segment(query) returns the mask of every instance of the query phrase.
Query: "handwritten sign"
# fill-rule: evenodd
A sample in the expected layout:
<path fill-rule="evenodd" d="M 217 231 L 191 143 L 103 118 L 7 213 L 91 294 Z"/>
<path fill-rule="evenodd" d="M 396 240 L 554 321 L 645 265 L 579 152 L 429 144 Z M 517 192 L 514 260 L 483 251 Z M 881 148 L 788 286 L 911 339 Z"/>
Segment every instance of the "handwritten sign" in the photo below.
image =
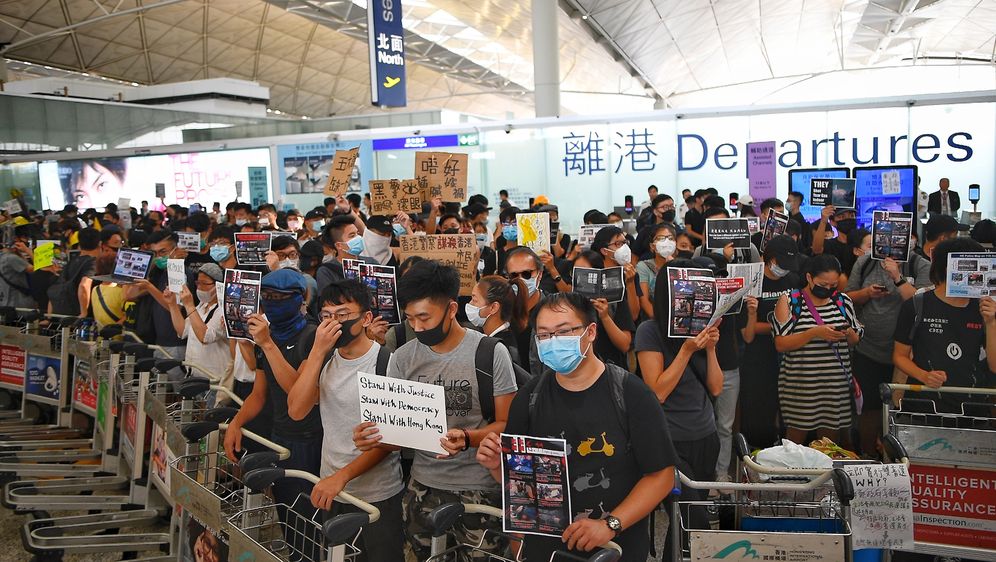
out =
<path fill-rule="evenodd" d="M 178 247 L 183 250 L 196 252 L 200 252 L 200 235 L 195 232 L 177 232 L 178 240 Z"/>
<path fill-rule="evenodd" d="M 393 216 L 399 212 L 412 213 L 420 213 L 422 208 L 422 193 L 417 179 L 402 180 L 392 179 L 390 180 L 373 180 L 369 182 L 371 201 L 371 215 Z"/>
<path fill-rule="evenodd" d="M 476 281 L 477 261 L 479 252 L 477 248 L 476 237 L 472 234 L 445 234 L 443 235 L 411 235 L 401 236 L 399 242 L 402 262 L 409 257 L 415 255 L 451 266 L 458 270 L 461 282 L 460 295 L 465 296 L 470 296 Z"/>
<path fill-rule="evenodd" d="M 180 303 L 180 293 L 187 280 L 185 270 L 183 259 L 167 259 L 168 289 L 175 295 L 176 302 Z"/>
<path fill-rule="evenodd" d="M 12 215 L 17 214 L 22 212 L 21 206 L 17 199 L 13 199 L 6 201 L 3 205 L 8 215 Z"/>
<path fill-rule="evenodd" d="M 415 175 L 422 192 L 423 199 L 428 200 L 439 197 L 445 202 L 463 202 L 467 197 L 467 187 L 468 155 L 437 152 L 416 152 Z"/>
<path fill-rule="evenodd" d="M 375 422 L 383 438 L 383 443 L 418 449 L 435 453 L 446 454 L 439 441 L 447 432 L 445 389 L 441 386 L 407 380 L 390 378 L 359 372 L 357 376 L 360 401 L 360 412 L 361 422 Z"/>
<path fill-rule="evenodd" d="M 324 189 L 325 196 L 337 197 L 345 194 L 349 186 L 349 181 L 357 159 L 359 154 L 359 147 L 348 150 L 336 150 L 328 180 Z"/>
<path fill-rule="evenodd" d="M 843 470 L 849 475 L 854 489 L 854 498 L 851 502 L 851 515 L 850 520 L 854 549 L 873 548 L 896 550 L 912 549 L 914 545 L 911 482 L 906 464 L 861 464 L 843 466 Z"/>
<path fill-rule="evenodd" d="M 53 265 L 55 253 L 55 243 L 51 241 L 47 241 L 44 243 L 39 243 L 33 253 L 33 266 L 36 271 Z"/>
<path fill-rule="evenodd" d="M 117 204 L 119 212 L 123 210 L 130 210 L 130 198 L 119 198 Z"/>
<path fill-rule="evenodd" d="M 538 253 L 550 251 L 550 226 L 549 213 L 543 212 L 541 213 L 521 213 L 517 214 L 516 218 L 518 225 L 518 245 L 527 247 Z"/>

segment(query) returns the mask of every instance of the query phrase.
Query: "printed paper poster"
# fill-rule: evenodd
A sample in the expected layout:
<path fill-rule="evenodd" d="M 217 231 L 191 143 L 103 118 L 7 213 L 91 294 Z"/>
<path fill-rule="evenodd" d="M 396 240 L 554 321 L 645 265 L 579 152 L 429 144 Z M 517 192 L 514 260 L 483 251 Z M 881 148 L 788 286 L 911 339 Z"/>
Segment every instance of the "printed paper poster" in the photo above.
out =
<path fill-rule="evenodd" d="M 716 278 L 716 290 L 717 300 L 715 310 L 706 327 L 711 327 L 717 324 L 724 315 L 731 314 L 735 314 L 740 312 L 743 298 L 747 293 L 749 289 L 745 284 L 744 278 L 736 277 Z"/>
<path fill-rule="evenodd" d="M 4 202 L 4 208 L 8 215 L 12 215 L 17 214 L 22 212 L 21 205 L 17 199 L 12 199 Z"/>
<path fill-rule="evenodd" d="M 0 383 L 4 383 L 23 387 L 26 367 L 26 353 L 24 349 L 17 346 L 5 344 L 0 344 Z"/>
<path fill-rule="evenodd" d="M 767 219 L 764 223 L 761 244 L 759 251 L 763 253 L 767 243 L 771 238 L 783 234 L 786 230 L 789 218 L 788 215 L 779 213 L 769 208 Z"/>
<path fill-rule="evenodd" d="M 948 253 L 946 296 L 953 297 L 982 298 L 987 296 L 996 299 L 996 253 L 978 252 L 980 253 Z"/>
<path fill-rule="evenodd" d="M 503 531 L 507 533 L 521 533 L 560 537 L 572 522 L 569 472 L 567 458 L 567 446 L 565 440 L 506 434 L 501 434 L 502 461 Z"/>
<path fill-rule="evenodd" d="M 200 234 L 196 232 L 177 232 L 178 240 L 177 248 L 193 252 L 200 252 Z"/>
<path fill-rule="evenodd" d="M 132 229 L 133 226 L 132 221 L 132 216 L 130 210 L 119 210 L 118 213 L 119 223 L 122 229 L 126 232 Z"/>
<path fill-rule="evenodd" d="M 359 263 L 358 268 L 359 278 L 362 283 L 369 287 L 373 303 L 372 311 L 375 318 L 381 318 L 392 325 L 401 323 L 401 319 L 397 296 L 397 290 L 396 271 L 394 266 Z"/>
<path fill-rule="evenodd" d="M 223 311 L 227 334 L 229 338 L 252 340 L 251 336 L 248 331 L 247 323 L 250 316 L 259 310 L 260 292 L 262 273 L 255 271 L 249 271 L 234 269 L 226 269 L 225 274 Z"/>
<path fill-rule="evenodd" d="M 271 242 L 271 233 L 267 232 L 237 232 L 235 235 L 235 245 L 236 257 L 238 265 L 266 265 L 266 253 L 270 250 Z"/>
<path fill-rule="evenodd" d="M 603 228 L 612 225 L 604 224 L 597 225 L 582 225 L 579 230 L 578 245 L 585 250 L 590 248 L 598 231 Z"/>
<path fill-rule="evenodd" d="M 359 268 L 360 260 L 348 259 L 343 259 L 342 262 L 344 277 L 350 280 L 359 280 Z"/>
<path fill-rule="evenodd" d="M 360 401 L 360 422 L 375 422 L 385 444 L 402 446 L 440 454 L 447 454 L 440 442 L 447 432 L 445 389 L 441 386 L 415 381 L 396 379 L 359 372 L 357 376 Z"/>
<path fill-rule="evenodd" d="M 544 212 L 542 213 L 517 213 L 516 218 L 518 225 L 518 245 L 528 247 L 537 253 L 550 251 L 550 228 L 549 213 Z"/>
<path fill-rule="evenodd" d="M 668 337 L 677 338 L 688 338 L 696 336 L 705 329 L 715 312 L 716 300 L 716 279 L 712 276 L 712 272 L 706 269 L 680 268 L 667 267 L 671 301 L 670 314 L 668 322 Z"/>
<path fill-rule="evenodd" d="M 749 225 L 747 220 L 742 218 L 722 219 L 706 219 L 705 231 L 706 250 L 721 250 L 732 243 L 734 249 L 749 249 L 751 246 Z"/>
<path fill-rule="evenodd" d="M 743 278 L 748 289 L 747 295 L 760 299 L 762 294 L 763 272 L 763 263 L 746 263 L 742 264 L 729 264 L 727 268 L 730 277 L 739 277 Z"/>
<path fill-rule="evenodd" d="M 98 380 L 92 371 L 90 362 L 83 359 L 76 359 L 76 365 L 72 383 L 73 389 L 73 403 L 95 411 L 97 406 Z"/>
<path fill-rule="evenodd" d="M 907 212 L 874 211 L 872 225 L 872 259 L 883 260 L 887 258 L 891 258 L 899 262 L 908 261 L 912 245 L 911 237 L 913 224 L 913 213 Z"/>
<path fill-rule="evenodd" d="M 761 231 L 760 222 L 760 218 L 755 216 L 748 216 L 743 218 L 748 221 L 748 228 L 751 235 Z"/>
<path fill-rule="evenodd" d="M 572 287 L 573 291 L 590 299 L 604 298 L 610 303 L 621 302 L 625 295 L 624 268 L 619 267 L 600 269 L 577 267 L 573 268 Z"/>
<path fill-rule="evenodd" d="M 849 178 L 812 178 L 811 183 L 810 206 L 823 207 L 827 205 L 832 205 L 836 208 L 855 209 L 855 179 Z"/>

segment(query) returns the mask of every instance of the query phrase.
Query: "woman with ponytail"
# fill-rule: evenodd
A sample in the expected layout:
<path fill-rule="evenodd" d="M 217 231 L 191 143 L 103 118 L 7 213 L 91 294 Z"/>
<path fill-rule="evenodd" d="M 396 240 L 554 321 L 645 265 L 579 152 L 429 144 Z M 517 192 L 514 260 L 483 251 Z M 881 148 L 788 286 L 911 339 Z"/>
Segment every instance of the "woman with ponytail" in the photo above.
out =
<path fill-rule="evenodd" d="M 468 320 L 486 336 L 495 337 L 501 340 L 509 350 L 513 362 L 520 363 L 515 333 L 520 333 L 527 328 L 528 320 L 527 304 L 528 290 L 522 280 L 518 278 L 511 280 L 495 275 L 482 277 L 474 288 L 470 302 L 464 305 Z"/>

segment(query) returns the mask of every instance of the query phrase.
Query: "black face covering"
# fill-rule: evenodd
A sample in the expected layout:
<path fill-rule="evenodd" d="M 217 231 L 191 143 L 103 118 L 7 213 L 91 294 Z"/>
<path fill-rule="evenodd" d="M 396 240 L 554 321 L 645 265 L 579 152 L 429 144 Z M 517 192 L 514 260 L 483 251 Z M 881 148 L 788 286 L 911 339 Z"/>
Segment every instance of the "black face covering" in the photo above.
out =
<path fill-rule="evenodd" d="M 444 317 L 436 327 L 420 331 L 416 331 L 415 334 L 416 338 L 424 345 L 431 347 L 438 345 L 444 341 L 448 335 L 449 329 L 444 330 L 443 326 L 446 322 L 446 317 Z"/>
<path fill-rule="evenodd" d="M 831 288 L 823 287 L 823 286 L 814 284 L 811 288 L 811 291 L 814 297 L 821 299 L 828 299 L 834 294 L 835 290 Z"/>
<path fill-rule="evenodd" d="M 460 233 L 459 229 L 455 228 L 451 228 L 442 231 L 442 234 L 458 234 Z"/>
<path fill-rule="evenodd" d="M 839 231 L 845 234 L 849 233 L 855 228 L 857 223 L 856 219 L 851 218 L 849 219 L 844 219 L 836 222 L 836 226 Z"/>
<path fill-rule="evenodd" d="M 669 223 L 673 222 L 676 216 L 676 211 L 673 209 L 669 209 L 663 212 L 662 218 L 663 222 Z"/>
<path fill-rule="evenodd" d="M 694 251 L 678 250 L 677 249 L 676 254 L 677 258 L 684 259 L 692 259 L 694 256 Z"/>
<path fill-rule="evenodd" d="M 338 347 L 344 347 L 350 344 L 358 336 L 352 333 L 352 329 L 360 319 L 356 317 L 356 319 L 349 320 L 341 323 L 341 333 L 336 345 Z"/>

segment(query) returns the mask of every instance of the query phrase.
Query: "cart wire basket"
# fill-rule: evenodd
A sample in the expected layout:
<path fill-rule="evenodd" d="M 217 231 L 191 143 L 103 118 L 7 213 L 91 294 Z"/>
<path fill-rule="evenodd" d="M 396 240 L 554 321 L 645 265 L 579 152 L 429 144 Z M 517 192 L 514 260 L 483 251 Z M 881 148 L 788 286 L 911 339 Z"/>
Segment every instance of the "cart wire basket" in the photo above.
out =
<path fill-rule="evenodd" d="M 253 553 L 255 561 L 306 562 L 336 562 L 355 559 L 360 553 L 355 544 L 361 530 L 337 549 L 327 538 L 324 531 L 322 511 L 312 507 L 309 497 L 301 494 L 292 505 L 279 504 L 247 509 L 236 514 L 229 518 L 230 555 L 234 561 Z"/>

